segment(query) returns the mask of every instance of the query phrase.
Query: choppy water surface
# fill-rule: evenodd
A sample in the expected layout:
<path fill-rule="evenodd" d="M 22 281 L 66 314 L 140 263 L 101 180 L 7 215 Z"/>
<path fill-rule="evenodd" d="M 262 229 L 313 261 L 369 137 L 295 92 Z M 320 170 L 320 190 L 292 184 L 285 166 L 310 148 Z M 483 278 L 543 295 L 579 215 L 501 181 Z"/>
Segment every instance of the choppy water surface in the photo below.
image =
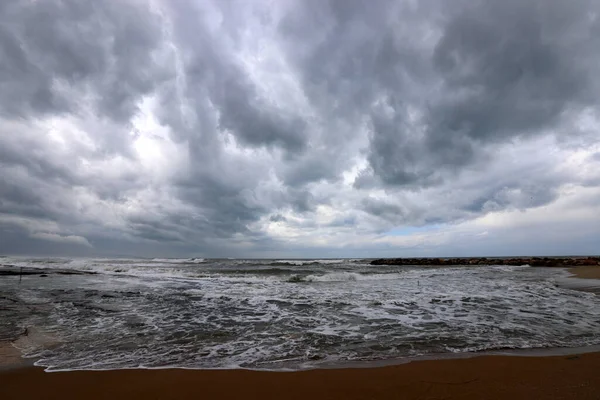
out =
<path fill-rule="evenodd" d="M 72 275 L 24 276 L 20 285 L 16 276 L 0 277 L 0 293 L 10 307 L 0 309 L 0 331 L 5 332 L 36 326 L 55 337 L 58 343 L 50 348 L 27 348 L 26 352 L 49 370 L 153 367 L 299 369 L 335 362 L 390 359 L 420 355 L 510 348 L 575 347 L 600 344 L 600 298 L 593 294 L 557 287 L 554 281 L 566 275 L 563 270 L 500 266 L 478 267 L 414 267 L 371 266 L 360 260 L 184 260 L 162 259 L 145 260 L 67 259 L 42 260 L 2 258 L 0 264 L 93 271 L 95 275 Z"/>

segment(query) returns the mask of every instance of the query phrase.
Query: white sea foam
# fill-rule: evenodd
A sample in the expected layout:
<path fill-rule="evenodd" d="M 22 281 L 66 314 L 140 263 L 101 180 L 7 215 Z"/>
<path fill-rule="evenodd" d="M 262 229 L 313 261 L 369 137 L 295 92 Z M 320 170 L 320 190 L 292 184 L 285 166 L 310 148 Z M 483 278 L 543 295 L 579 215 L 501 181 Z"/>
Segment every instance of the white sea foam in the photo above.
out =
<path fill-rule="evenodd" d="M 374 267 L 347 260 L 325 264 L 302 260 L 304 264 L 284 264 L 285 260 L 262 260 L 208 261 L 195 265 L 157 260 L 86 260 L 55 260 L 43 268 L 71 268 L 98 271 L 99 275 L 25 279 L 19 288 L 0 280 L 0 290 L 24 302 L 24 313 L 15 321 L 21 324 L 37 325 L 69 344 L 51 349 L 31 350 L 29 354 L 40 358 L 39 364 L 56 370 L 128 368 L 142 365 L 149 368 L 162 367 L 217 368 L 232 367 L 281 369 L 309 367 L 314 359 L 332 361 L 384 359 L 430 353 L 475 351 L 498 348 L 531 348 L 554 346 L 580 346 L 600 343 L 600 301 L 595 295 L 556 287 L 555 280 L 565 275 L 561 270 L 518 267 L 432 268 Z M 45 308 L 33 314 L 27 310 L 41 303 Z"/>
<path fill-rule="evenodd" d="M 365 274 L 350 272 L 333 272 L 331 273 L 326 273 L 322 275 L 309 275 L 304 278 L 304 281 L 311 282 L 336 282 L 359 281 L 391 280 L 397 279 L 401 279 L 404 274 L 400 273 L 372 274 Z"/>
<path fill-rule="evenodd" d="M 351 261 L 350 260 L 340 259 L 320 259 L 298 260 L 291 259 L 287 260 L 274 260 L 272 264 L 285 264 L 301 266 L 303 265 L 324 264 L 322 265 L 336 264 L 340 264 Z"/>
<path fill-rule="evenodd" d="M 164 263 L 179 264 L 199 264 L 205 262 L 205 258 L 187 258 L 183 259 L 169 258 L 155 258 L 151 260 L 154 262 Z"/>

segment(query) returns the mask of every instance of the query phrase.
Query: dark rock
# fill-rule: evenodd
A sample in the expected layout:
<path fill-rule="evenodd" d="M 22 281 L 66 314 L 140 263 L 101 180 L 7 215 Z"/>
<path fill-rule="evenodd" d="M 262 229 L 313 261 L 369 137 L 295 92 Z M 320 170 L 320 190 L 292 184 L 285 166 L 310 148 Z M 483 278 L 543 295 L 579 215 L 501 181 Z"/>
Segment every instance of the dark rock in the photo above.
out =
<path fill-rule="evenodd" d="M 66 270 L 62 269 L 50 269 L 27 267 L 20 267 L 9 265 L 2 265 L 0 268 L 0 276 L 16 276 L 39 275 L 51 275 L 55 274 L 64 275 L 91 275 L 96 274 L 96 272 L 90 271 Z"/>
<path fill-rule="evenodd" d="M 0 276 L 17 276 L 22 275 L 20 276 L 32 275 L 36 275 L 40 273 L 37 271 L 24 271 L 20 272 L 19 270 L 0 270 Z"/>
<path fill-rule="evenodd" d="M 500 258 L 481 258 L 476 258 L 406 258 L 378 259 L 371 261 L 371 265 L 414 265 L 418 266 L 427 265 L 435 266 L 450 265 L 508 265 L 513 266 L 528 265 L 534 267 L 567 267 L 600 265 L 600 257 L 522 257 Z"/>

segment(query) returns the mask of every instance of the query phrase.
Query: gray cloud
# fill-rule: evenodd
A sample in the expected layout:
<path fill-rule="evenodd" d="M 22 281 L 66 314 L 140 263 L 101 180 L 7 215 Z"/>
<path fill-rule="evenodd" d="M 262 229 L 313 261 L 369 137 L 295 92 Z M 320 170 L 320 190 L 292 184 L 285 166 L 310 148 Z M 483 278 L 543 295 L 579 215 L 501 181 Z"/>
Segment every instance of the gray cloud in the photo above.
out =
<path fill-rule="evenodd" d="M 401 205 L 390 203 L 380 200 L 369 198 L 363 199 L 362 208 L 363 210 L 368 213 L 381 218 L 386 221 L 388 221 L 393 224 L 400 224 L 403 222 L 407 212 Z"/>
<path fill-rule="evenodd" d="M 597 41 L 598 22 L 585 17 L 592 4 L 579 2 L 567 9 L 558 3 L 514 2 L 493 3 L 478 2 L 448 17 L 441 29 L 441 36 L 433 48 L 432 65 L 436 73 L 421 91 L 431 93 L 430 97 L 421 103 L 396 94 L 388 96 L 385 113 L 377 109 L 371 114 L 372 132 L 369 160 L 374 173 L 385 183 L 393 185 L 421 184 L 439 184 L 443 178 L 478 160 L 491 144 L 527 135 L 538 135 L 572 117 L 574 113 L 597 104 L 592 94 L 597 85 L 591 65 L 598 65 L 597 53 L 592 50 Z"/>
<path fill-rule="evenodd" d="M 572 196 L 586 196 L 581 206 L 589 211 L 600 204 L 600 197 L 587 193 L 599 187 L 598 161 L 598 42 L 600 38 L 599 5 L 594 1 L 475 1 L 342 1 L 261 3 L 255 2 L 108 0 L 82 3 L 74 0 L 34 2 L 13 0 L 0 3 L 0 238 L 0 251 L 88 254 L 204 254 L 208 256 L 302 254 L 304 248 L 319 254 L 358 252 L 357 245 L 384 253 L 399 248 L 389 231 L 411 227 L 474 226 L 488 215 L 534 214 L 545 208 L 557 207 Z M 426 249 L 406 239 L 405 248 Z"/>
<path fill-rule="evenodd" d="M 285 222 L 287 219 L 283 216 L 280 214 L 275 214 L 270 217 L 269 220 L 273 222 Z"/>
<path fill-rule="evenodd" d="M 3 86 L 0 112 L 8 117 L 77 112 L 82 98 L 88 97 L 98 113 L 121 122 L 127 121 L 135 111 L 138 96 L 151 92 L 158 77 L 153 69 L 156 65 L 152 60 L 152 53 L 161 35 L 157 17 L 143 11 L 142 4 L 101 1 L 97 2 L 55 1 L 36 3 L 14 0 L 4 5 L 0 38 L 2 57 L 7 63 L 0 71 L 0 80 Z"/>
<path fill-rule="evenodd" d="M 591 91 L 593 81 L 592 71 L 572 60 L 579 58 L 583 60 L 590 59 L 590 40 L 594 39 L 595 22 L 585 21 L 585 9 L 580 8 L 583 3 L 577 3 L 572 7 L 564 8 L 555 2 L 542 5 L 532 2 L 505 2 L 501 3 L 483 3 L 452 19 L 445 28 L 443 36 L 436 46 L 433 61 L 450 93 L 457 92 L 458 98 L 444 98 L 431 110 L 434 117 L 431 130 L 433 134 L 446 136 L 455 132 L 464 134 L 475 139 L 497 141 L 509 136 L 536 133 L 541 129 L 556 123 L 568 106 L 581 107 L 594 102 Z M 568 35 L 576 36 L 568 41 Z"/>

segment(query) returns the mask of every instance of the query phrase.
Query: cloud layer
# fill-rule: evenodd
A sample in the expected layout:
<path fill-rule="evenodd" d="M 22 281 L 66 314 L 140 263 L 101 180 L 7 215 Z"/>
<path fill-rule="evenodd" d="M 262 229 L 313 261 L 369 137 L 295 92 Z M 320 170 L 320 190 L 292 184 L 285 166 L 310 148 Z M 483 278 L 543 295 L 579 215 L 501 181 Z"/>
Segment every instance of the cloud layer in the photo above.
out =
<path fill-rule="evenodd" d="M 46 254 L 238 257 L 364 257 L 418 255 L 585 254 L 600 252 L 600 149 L 599 130 L 600 4 L 595 1 L 435 1 L 262 1 L 156 0 L 43 1 L 8 0 L 0 4 L 0 208 L 0 253 Z"/>

